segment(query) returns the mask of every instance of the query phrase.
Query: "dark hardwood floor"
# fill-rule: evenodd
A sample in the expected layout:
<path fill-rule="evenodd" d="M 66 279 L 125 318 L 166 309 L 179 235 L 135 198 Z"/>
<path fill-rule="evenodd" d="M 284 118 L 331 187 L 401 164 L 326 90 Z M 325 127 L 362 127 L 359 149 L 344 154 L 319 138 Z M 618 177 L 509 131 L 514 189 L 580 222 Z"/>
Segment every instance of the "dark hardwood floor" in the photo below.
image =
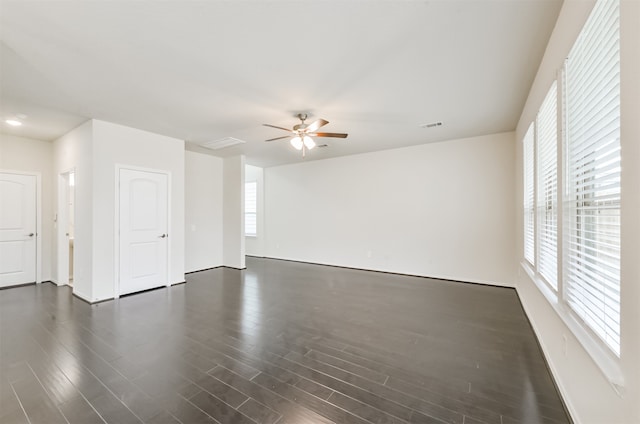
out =
<path fill-rule="evenodd" d="M 456 424 L 567 423 L 568 419 L 514 290 L 501 288 L 248 257 L 246 271 L 221 268 L 187 275 L 187 284 L 146 292 L 91 306 L 71 295 L 70 288 L 44 284 L 0 291 L 0 423 L 8 423 L 364 423 L 449 423 Z"/>

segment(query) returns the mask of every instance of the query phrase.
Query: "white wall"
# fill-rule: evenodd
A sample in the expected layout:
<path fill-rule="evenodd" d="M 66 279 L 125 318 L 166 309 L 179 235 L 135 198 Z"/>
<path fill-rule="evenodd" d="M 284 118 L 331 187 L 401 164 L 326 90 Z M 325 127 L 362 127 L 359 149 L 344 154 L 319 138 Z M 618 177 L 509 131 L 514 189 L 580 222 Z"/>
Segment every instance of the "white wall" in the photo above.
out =
<path fill-rule="evenodd" d="M 173 284 L 184 282 L 184 241 L 185 219 L 184 215 L 185 199 L 184 192 L 185 158 L 184 141 L 124 126 L 93 119 L 93 236 L 93 301 L 115 297 L 115 268 L 116 264 L 114 231 L 115 227 L 115 199 L 116 195 L 115 178 L 116 164 L 170 172 L 169 282 Z"/>
<path fill-rule="evenodd" d="M 526 273 L 520 269 L 517 285 L 517 290 L 542 346 L 557 383 L 576 423 L 612 424 L 640 423 L 640 269 L 640 188 L 640 119 L 640 27 L 640 2 L 633 0 L 623 0 L 621 4 L 621 93 L 622 197 L 622 253 L 621 262 L 622 322 L 620 371 L 625 381 L 619 396 L 608 379 Z M 541 103 L 593 6 L 594 1 L 565 0 L 559 17 L 517 128 L 517 194 L 516 198 L 517 212 L 516 228 L 518 257 L 523 259 L 522 238 L 522 150 L 520 141 Z"/>
<path fill-rule="evenodd" d="M 93 239 L 93 183 L 92 155 L 93 121 L 88 121 L 56 140 L 53 144 L 53 174 L 52 179 L 53 189 L 54 211 L 58 212 L 58 180 L 60 174 L 75 168 L 75 201 L 76 211 L 75 215 L 74 260 L 74 278 L 73 293 L 90 302 L 93 298 L 93 261 L 92 257 Z M 57 266 L 58 250 L 62 248 L 68 249 L 68 242 L 65 238 L 60 246 L 54 240 L 53 270 L 54 280 L 58 280 Z M 66 229 L 56 226 L 55 231 L 64 233 Z M 53 235 L 58 239 L 57 235 Z"/>
<path fill-rule="evenodd" d="M 191 272 L 223 265 L 223 208 L 222 204 L 223 160 L 213 156 L 189 151 L 185 151 L 185 272 Z"/>
<path fill-rule="evenodd" d="M 246 236 L 246 255 L 264 257 L 265 230 L 264 219 L 264 169 L 256 166 L 246 165 L 245 168 L 245 182 L 251 182 L 255 181 L 257 184 L 257 227 L 256 236 Z"/>
<path fill-rule="evenodd" d="M 244 156 L 236 156 L 223 159 L 223 223 L 224 228 L 223 237 L 223 255 L 224 265 L 229 267 L 241 269 L 245 268 L 245 248 L 244 225 L 244 184 L 245 160 Z"/>
<path fill-rule="evenodd" d="M 515 277 L 514 230 L 515 198 L 514 133 L 504 133 L 271 168 L 265 168 L 266 256 L 271 257 L 483 283 L 513 286 Z"/>
<path fill-rule="evenodd" d="M 40 173 L 41 195 L 40 199 L 41 217 L 41 226 L 38 230 L 38 235 L 41 248 L 41 277 L 42 281 L 52 280 L 52 245 L 54 240 L 53 223 L 54 212 L 53 207 L 53 144 L 50 142 L 8 135 L 0 133 L 0 170 L 9 170 L 36 173 Z"/>
<path fill-rule="evenodd" d="M 630 417 L 632 422 L 640 422 L 640 265 L 640 118 L 640 44 L 640 2 L 636 0 L 623 0 L 621 7 L 621 51 L 622 59 L 621 82 L 621 146 L 623 154 L 622 179 L 622 254 L 621 258 L 622 268 L 621 272 L 622 308 L 621 316 L 622 324 L 622 369 L 628 382 L 625 387 L 624 408 L 626 416 Z"/>

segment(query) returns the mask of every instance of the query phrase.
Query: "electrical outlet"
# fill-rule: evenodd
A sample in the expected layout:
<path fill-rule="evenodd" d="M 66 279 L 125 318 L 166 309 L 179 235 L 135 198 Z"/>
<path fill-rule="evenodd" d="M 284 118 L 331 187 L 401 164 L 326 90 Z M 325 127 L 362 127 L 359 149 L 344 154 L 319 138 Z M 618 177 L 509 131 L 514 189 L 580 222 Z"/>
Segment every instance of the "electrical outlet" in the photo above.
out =
<path fill-rule="evenodd" d="M 565 357 L 568 355 L 568 341 L 567 336 L 563 334 L 562 339 L 563 337 L 563 353 Z"/>
<path fill-rule="evenodd" d="M 369 250 L 367 252 L 367 258 L 371 258 L 372 256 L 372 252 L 373 251 Z"/>

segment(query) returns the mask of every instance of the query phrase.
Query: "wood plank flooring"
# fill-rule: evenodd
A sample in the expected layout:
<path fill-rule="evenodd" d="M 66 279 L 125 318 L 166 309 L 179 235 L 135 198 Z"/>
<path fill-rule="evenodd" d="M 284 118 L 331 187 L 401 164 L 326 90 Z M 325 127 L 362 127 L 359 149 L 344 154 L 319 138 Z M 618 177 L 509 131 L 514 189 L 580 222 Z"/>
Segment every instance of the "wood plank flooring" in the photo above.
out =
<path fill-rule="evenodd" d="M 266 423 L 434 423 L 469 424 L 562 423 L 569 421 L 514 290 L 501 288 L 248 257 L 246 271 L 221 268 L 187 275 L 187 284 L 142 293 L 91 306 L 71 295 L 70 288 L 44 284 L 0 291 L 0 423 Z"/>

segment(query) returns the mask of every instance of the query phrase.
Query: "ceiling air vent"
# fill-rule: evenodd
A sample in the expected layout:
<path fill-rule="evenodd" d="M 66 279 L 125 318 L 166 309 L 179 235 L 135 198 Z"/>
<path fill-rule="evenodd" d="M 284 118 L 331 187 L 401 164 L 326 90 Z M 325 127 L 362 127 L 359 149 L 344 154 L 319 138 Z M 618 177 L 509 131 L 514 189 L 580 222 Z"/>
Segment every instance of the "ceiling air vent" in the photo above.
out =
<path fill-rule="evenodd" d="M 220 139 L 216 140 L 207 142 L 200 144 L 203 147 L 214 150 L 218 150 L 232 146 L 246 143 L 245 141 L 231 137 L 227 137 Z"/>
<path fill-rule="evenodd" d="M 422 128 L 434 128 L 440 126 L 444 125 L 443 124 L 442 122 L 431 122 L 433 123 L 429 123 L 418 125 Z"/>

